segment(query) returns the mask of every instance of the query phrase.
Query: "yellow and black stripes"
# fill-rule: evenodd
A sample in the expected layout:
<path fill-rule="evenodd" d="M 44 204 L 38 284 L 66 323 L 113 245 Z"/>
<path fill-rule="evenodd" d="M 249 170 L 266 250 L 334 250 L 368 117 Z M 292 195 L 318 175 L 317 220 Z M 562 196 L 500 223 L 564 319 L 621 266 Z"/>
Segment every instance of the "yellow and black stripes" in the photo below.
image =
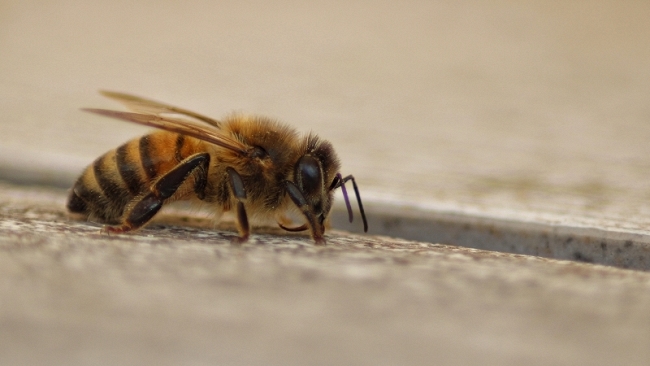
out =
<path fill-rule="evenodd" d="M 116 165 L 115 151 L 111 151 L 98 159 L 93 163 L 92 167 L 95 179 L 100 189 L 100 193 L 105 197 L 109 205 L 114 206 L 118 211 L 127 204 L 132 197 L 130 193 L 123 188 L 121 180 L 113 174 L 113 172 Z"/>
<path fill-rule="evenodd" d="M 128 142 L 98 158 L 92 165 L 88 167 L 77 181 L 68 199 L 68 208 L 71 212 L 83 214 L 92 219 L 108 223 L 116 223 L 120 222 L 129 203 L 149 190 L 152 184 L 173 170 L 185 159 L 195 153 L 195 144 L 190 143 L 190 139 L 180 134 L 165 132 L 157 132 Z M 206 178 L 195 180 L 194 190 L 201 199 L 204 195 Z M 201 175 L 207 175 L 207 165 L 198 164 L 199 169 L 203 169 Z M 163 194 L 166 200 L 168 195 Z"/>
<path fill-rule="evenodd" d="M 118 174 L 115 174 L 117 170 L 117 159 L 115 151 L 110 151 L 97 159 L 91 166 L 87 167 L 83 174 L 77 181 L 73 188 L 68 201 L 68 208 L 71 212 L 83 214 L 91 217 L 91 219 L 111 223 L 118 222 L 128 202 L 134 197 L 125 186 L 124 182 Z"/>
<path fill-rule="evenodd" d="M 128 190 L 132 196 L 138 195 L 144 185 L 144 182 L 141 178 L 139 172 L 139 166 L 137 159 L 130 158 L 129 151 L 134 149 L 129 149 L 130 145 L 135 145 L 134 143 L 130 142 L 119 147 L 116 151 L 116 161 L 118 170 L 121 178 L 124 182 Z"/>
<path fill-rule="evenodd" d="M 171 198 L 192 173 L 199 169 L 200 174 L 196 179 L 199 181 L 205 181 L 210 159 L 209 153 L 201 153 L 191 156 L 160 177 L 151 188 L 149 192 L 138 198 L 133 207 L 128 213 L 120 226 L 106 228 L 107 232 L 120 233 L 136 229 L 146 224 L 160 209 L 163 205 L 165 200 Z"/>
<path fill-rule="evenodd" d="M 140 160 L 145 173 L 149 181 L 153 180 L 157 174 L 157 168 L 153 157 L 155 156 L 153 150 L 154 146 L 152 146 L 151 139 L 150 135 L 146 135 L 140 138 L 139 143 Z"/>

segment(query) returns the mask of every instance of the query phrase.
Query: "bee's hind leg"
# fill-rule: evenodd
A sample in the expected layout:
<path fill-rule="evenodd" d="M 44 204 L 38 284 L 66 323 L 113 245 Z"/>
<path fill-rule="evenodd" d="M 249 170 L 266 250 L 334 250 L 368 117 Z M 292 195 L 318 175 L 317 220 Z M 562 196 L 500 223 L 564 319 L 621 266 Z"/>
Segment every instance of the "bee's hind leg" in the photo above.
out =
<path fill-rule="evenodd" d="M 149 192 L 140 197 L 133 207 L 128 213 L 120 226 L 106 226 L 101 230 L 108 233 L 122 233 L 134 230 L 143 226 L 150 221 L 163 205 L 165 200 L 171 197 L 178 189 L 191 175 L 196 169 L 201 168 L 198 172 L 195 182 L 195 189 L 196 193 L 199 198 L 203 198 L 207 179 L 207 175 L 210 158 L 209 153 L 199 153 L 191 156 L 181 162 L 168 172 L 159 178 L 151 187 Z"/>

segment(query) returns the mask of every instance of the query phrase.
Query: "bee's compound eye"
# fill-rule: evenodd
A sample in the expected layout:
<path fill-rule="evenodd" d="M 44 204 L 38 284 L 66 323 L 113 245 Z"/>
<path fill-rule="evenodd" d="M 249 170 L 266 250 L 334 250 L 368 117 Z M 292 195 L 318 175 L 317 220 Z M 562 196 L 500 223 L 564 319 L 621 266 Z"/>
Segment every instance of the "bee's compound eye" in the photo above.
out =
<path fill-rule="evenodd" d="M 316 194 L 321 194 L 323 189 L 322 169 L 318 160 L 311 156 L 307 155 L 300 159 L 296 168 L 297 172 L 298 184 L 305 195 L 310 196 Z"/>

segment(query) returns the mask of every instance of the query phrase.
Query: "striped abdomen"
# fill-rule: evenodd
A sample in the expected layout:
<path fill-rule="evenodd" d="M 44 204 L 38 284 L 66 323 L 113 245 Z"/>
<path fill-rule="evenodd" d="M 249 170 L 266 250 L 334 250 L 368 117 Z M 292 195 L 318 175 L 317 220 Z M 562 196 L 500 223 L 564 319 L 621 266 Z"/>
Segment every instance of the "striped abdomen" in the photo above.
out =
<path fill-rule="evenodd" d="M 174 133 L 160 131 L 130 141 L 116 149 L 108 152 L 97 159 L 89 166 L 85 170 L 74 185 L 67 202 L 67 208 L 71 212 L 85 215 L 89 219 L 111 224 L 119 223 L 124 214 L 125 209 L 130 202 L 149 188 L 156 179 L 170 170 L 181 161 L 196 152 L 197 143 L 195 139 Z"/>

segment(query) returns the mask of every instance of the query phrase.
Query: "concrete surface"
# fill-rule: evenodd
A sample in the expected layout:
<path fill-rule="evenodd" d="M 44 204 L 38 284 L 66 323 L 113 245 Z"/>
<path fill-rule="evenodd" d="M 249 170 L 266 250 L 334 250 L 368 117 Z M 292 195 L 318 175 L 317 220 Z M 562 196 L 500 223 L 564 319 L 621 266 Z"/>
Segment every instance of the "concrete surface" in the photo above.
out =
<path fill-rule="evenodd" d="M 155 365 L 340 365 L 351 364 L 382 365 L 428 364 L 443 365 L 478 364 L 484 365 L 645 364 L 650 356 L 650 273 L 616 269 L 608 267 L 372 236 L 360 236 L 337 231 L 328 234 L 328 246 L 316 247 L 305 237 L 281 235 L 274 229 L 263 229 L 247 244 L 235 247 L 227 238 L 235 233 L 212 229 L 207 221 L 177 212 L 136 235 L 100 236 L 97 226 L 68 220 L 62 208 L 65 192 L 49 189 L 19 187 L 2 184 L 0 194 L 0 364 L 86 365 L 90 364 Z"/>
<path fill-rule="evenodd" d="M 447 243 L 471 248 L 531 255 L 609 265 L 624 268 L 650 271 L 650 235 L 622 230 L 616 230 L 606 227 L 580 227 L 542 222 L 507 219 L 485 215 L 472 215 L 454 212 L 438 211 L 407 204 L 384 204 L 372 202 L 367 205 L 371 233 L 433 243 Z M 338 204 L 333 211 L 333 227 L 341 228 L 362 234 L 362 229 L 359 225 L 349 224 L 346 209 Z"/>

